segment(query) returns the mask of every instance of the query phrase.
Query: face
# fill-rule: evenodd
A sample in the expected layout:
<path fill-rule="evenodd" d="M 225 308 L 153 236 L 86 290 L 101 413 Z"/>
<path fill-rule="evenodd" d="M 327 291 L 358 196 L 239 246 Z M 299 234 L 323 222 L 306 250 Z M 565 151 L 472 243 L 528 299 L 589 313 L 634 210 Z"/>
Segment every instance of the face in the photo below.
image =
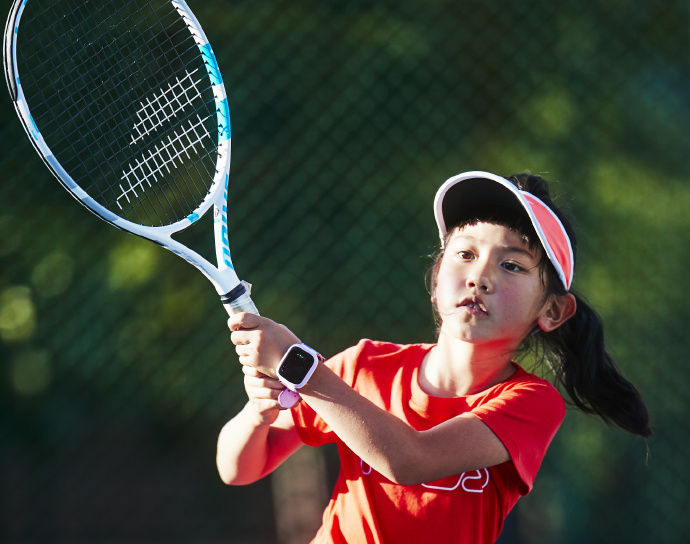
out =
<path fill-rule="evenodd" d="M 541 255 L 539 251 L 532 250 L 518 234 L 505 227 L 491 223 L 480 222 L 455 230 L 450 236 L 436 276 L 435 293 L 437 306 L 441 320 L 441 334 L 448 334 L 457 339 L 476 344 L 490 344 L 512 350 L 516 349 L 522 341 L 537 326 L 537 320 L 546 308 L 545 289 L 542 283 L 539 265 Z"/>

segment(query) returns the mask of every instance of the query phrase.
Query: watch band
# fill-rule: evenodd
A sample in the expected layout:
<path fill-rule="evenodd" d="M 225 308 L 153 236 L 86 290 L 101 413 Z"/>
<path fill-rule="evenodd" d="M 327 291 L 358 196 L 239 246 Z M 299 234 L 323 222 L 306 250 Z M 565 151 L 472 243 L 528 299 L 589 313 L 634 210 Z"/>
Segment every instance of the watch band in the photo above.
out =
<path fill-rule="evenodd" d="M 286 388 L 281 391 L 278 398 L 278 401 L 281 407 L 287 409 L 291 408 L 295 406 L 301 402 L 302 398 L 298 393 Z"/>

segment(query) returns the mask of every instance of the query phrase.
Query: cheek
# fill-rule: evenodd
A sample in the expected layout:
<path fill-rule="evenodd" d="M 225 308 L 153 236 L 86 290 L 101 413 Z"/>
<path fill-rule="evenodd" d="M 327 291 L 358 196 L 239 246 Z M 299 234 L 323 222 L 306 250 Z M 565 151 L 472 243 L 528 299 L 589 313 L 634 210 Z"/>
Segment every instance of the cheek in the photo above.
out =
<path fill-rule="evenodd" d="M 543 305 L 542 300 L 543 295 L 542 290 L 537 286 L 528 285 L 518 288 L 512 288 L 505 293 L 504 303 L 507 309 L 510 309 L 513 313 L 522 314 L 528 316 L 536 316 L 540 311 Z"/>
<path fill-rule="evenodd" d="M 441 279 L 436 283 L 436 288 L 433 294 L 433 302 L 438 313 L 442 316 L 448 313 L 453 303 L 452 289 L 450 289 L 447 283 Z"/>
<path fill-rule="evenodd" d="M 460 281 L 458 277 L 458 274 L 451 271 L 449 266 L 444 266 L 442 262 L 435 277 L 435 287 L 434 291 L 437 297 L 439 297 L 452 292 L 458 287 Z"/>

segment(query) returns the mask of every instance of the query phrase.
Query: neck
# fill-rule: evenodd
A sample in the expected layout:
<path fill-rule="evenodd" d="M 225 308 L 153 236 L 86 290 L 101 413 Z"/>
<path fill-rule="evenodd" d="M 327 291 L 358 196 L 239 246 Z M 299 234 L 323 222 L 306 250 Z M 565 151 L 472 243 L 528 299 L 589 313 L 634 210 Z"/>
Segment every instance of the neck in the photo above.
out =
<path fill-rule="evenodd" d="M 420 369 L 419 384 L 423 391 L 429 395 L 443 397 L 456 397 L 476 394 L 508 379 L 516 371 L 511 361 L 515 349 L 494 345 L 477 345 L 455 339 L 441 333 L 438 343 L 426 356 Z"/>

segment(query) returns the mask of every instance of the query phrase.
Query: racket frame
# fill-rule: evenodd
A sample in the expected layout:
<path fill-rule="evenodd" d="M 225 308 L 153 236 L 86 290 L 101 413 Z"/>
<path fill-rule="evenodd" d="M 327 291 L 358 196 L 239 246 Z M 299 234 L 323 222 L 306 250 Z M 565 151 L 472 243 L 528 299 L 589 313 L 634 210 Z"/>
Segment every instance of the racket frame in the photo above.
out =
<path fill-rule="evenodd" d="M 115 214 L 89 196 L 74 180 L 54 156 L 33 119 L 22 88 L 17 63 L 17 39 L 20 21 L 24 8 L 29 0 L 15 0 L 7 20 L 4 35 L 4 67 L 7 83 L 15 109 L 30 140 L 48 168 L 75 199 L 100 218 L 116 227 L 156 243 L 181 257 L 201 271 L 213 285 L 220 296 L 223 304 L 230 315 L 239 312 L 259 313 L 250 297 L 250 284 L 239 280 L 232 263 L 229 245 L 227 222 L 227 200 L 231 153 L 231 129 L 227 96 L 216 57 L 200 24 L 184 0 L 174 0 L 170 2 L 177 11 L 195 40 L 202 56 L 211 82 L 217 111 L 218 129 L 218 150 L 215 175 L 209 191 L 197 208 L 186 217 L 171 224 L 162 226 L 145 226 L 127 220 Z M 199 220 L 212 206 L 214 210 L 214 237 L 218 267 L 212 264 L 198 253 L 172 238 L 173 234 L 183 231 Z"/>

